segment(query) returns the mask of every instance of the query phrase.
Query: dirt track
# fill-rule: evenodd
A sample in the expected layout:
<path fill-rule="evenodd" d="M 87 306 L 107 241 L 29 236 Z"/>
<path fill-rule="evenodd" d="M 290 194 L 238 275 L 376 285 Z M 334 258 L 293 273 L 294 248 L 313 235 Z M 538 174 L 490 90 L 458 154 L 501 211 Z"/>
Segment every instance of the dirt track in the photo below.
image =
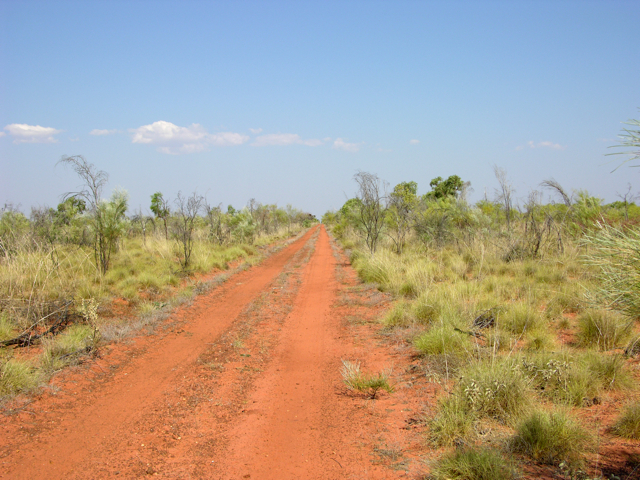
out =
<path fill-rule="evenodd" d="M 416 473 L 410 458 L 404 456 L 416 441 L 406 426 L 416 406 L 401 391 L 374 402 L 345 391 L 339 372 L 342 359 L 360 359 L 368 368 L 382 368 L 395 362 L 393 349 L 379 345 L 370 326 L 345 324 L 344 317 L 356 309 L 342 292 L 349 289 L 348 280 L 336 281 L 336 263 L 327 234 L 322 225 L 255 267 L 231 277 L 225 284 L 198 298 L 192 306 L 176 311 L 158 334 L 138 338 L 134 345 L 117 345 L 90 367 L 83 366 L 56 379 L 53 389 L 15 415 L 2 417 L 3 437 L 0 441 L 1 478 L 134 478 L 151 475 L 169 478 L 272 479 L 397 478 Z M 375 300 L 364 309 L 374 315 L 385 302 L 374 292 Z M 341 275 L 352 279 L 352 273 L 343 271 Z"/>

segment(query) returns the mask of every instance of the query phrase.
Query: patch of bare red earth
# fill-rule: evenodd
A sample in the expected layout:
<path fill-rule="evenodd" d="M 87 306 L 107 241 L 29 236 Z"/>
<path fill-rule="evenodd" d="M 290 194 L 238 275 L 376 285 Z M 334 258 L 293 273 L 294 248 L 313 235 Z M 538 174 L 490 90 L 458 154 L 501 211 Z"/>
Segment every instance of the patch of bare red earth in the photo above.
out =
<path fill-rule="evenodd" d="M 4 478 L 136 478 L 149 475 L 171 478 L 260 479 L 419 478 L 424 467 L 419 458 L 424 452 L 420 420 L 423 403 L 434 403 L 435 386 L 414 378 L 406 366 L 409 355 L 404 341 L 391 342 L 380 335 L 380 328 L 371 321 L 387 307 L 388 299 L 376 290 L 359 285 L 352 270 L 344 265 L 344 257 L 333 257 L 329 239 L 323 227 L 319 227 L 257 266 L 231 277 L 225 284 L 198 298 L 192 306 L 180 309 L 167 320 L 165 331 L 136 339 L 133 345 L 115 345 L 97 361 L 55 377 L 56 387 L 13 415 L 1 417 L 3 433 L 0 443 L 0 475 Z M 371 400 L 345 389 L 340 374 L 341 359 L 360 360 L 368 372 L 393 367 L 396 393 Z"/>

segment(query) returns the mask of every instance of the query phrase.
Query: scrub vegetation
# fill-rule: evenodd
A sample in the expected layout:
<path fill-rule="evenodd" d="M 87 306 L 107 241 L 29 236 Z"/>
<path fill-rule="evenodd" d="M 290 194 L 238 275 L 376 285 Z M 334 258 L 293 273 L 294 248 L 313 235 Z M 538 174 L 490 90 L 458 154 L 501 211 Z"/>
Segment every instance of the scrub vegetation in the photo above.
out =
<path fill-rule="evenodd" d="M 552 178 L 522 199 L 517 198 L 504 169 L 494 168 L 499 187 L 494 196 L 470 205 L 465 196 L 470 184 L 457 176 L 432 179 L 429 191 L 419 196 L 417 182 L 403 182 L 391 188 L 374 174 L 359 172 L 355 177 L 359 192 L 339 210 L 325 213 L 323 221 L 348 252 L 352 264 L 362 280 L 395 297 L 395 305 L 380 319 L 384 327 L 402 336 L 424 360 L 425 375 L 442 386 L 437 406 L 425 416 L 428 429 L 425 443 L 445 451 L 431 469 L 434 478 L 517 478 L 517 469 L 505 459 L 512 456 L 523 465 L 535 465 L 577 478 L 596 463 L 600 434 L 639 438 L 637 399 L 606 425 L 594 424 L 587 412 L 601 405 L 622 405 L 621 398 L 637 398 L 634 359 L 639 352 L 640 258 L 640 208 L 628 200 L 608 204 L 584 191 L 567 192 Z"/>
<path fill-rule="evenodd" d="M 109 176 L 80 156 L 63 158 L 59 163 L 72 169 L 83 183 L 76 192 L 62 192 L 62 201 L 56 208 L 34 207 L 28 216 L 9 204 L 0 210 L 0 399 L 37 388 L 50 374 L 92 352 L 102 343 L 122 338 L 165 317 L 169 308 L 205 290 L 208 285 L 203 276 L 214 270 L 228 270 L 230 262 L 241 260 L 249 263 L 257 261 L 263 246 L 296 234 L 316 221 L 314 217 L 290 206 L 264 205 L 252 199 L 245 208 L 237 210 L 229 205 L 224 212 L 221 205 L 213 206 L 200 194 L 179 194 L 173 202 L 157 191 L 150 199 L 150 214 L 129 211 L 128 193 L 116 189 L 108 200 L 102 197 Z"/>

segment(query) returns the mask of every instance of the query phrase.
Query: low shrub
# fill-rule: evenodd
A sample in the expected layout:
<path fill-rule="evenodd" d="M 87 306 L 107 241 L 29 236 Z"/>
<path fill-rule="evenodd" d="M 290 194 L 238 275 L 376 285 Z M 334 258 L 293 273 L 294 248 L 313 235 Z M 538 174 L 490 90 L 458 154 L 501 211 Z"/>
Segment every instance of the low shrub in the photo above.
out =
<path fill-rule="evenodd" d="M 382 323 L 386 326 L 390 327 L 394 327 L 407 326 L 414 322 L 410 311 L 410 304 L 404 301 L 400 301 L 395 303 L 392 309 L 390 309 L 382 320 Z"/>
<path fill-rule="evenodd" d="M 544 395 L 559 403 L 575 406 L 589 405 L 596 399 L 602 390 L 628 389 L 632 384 L 631 375 L 625 367 L 623 358 L 618 355 L 612 356 L 591 352 L 580 355 L 571 355 L 566 352 L 558 354 L 545 354 L 529 355 L 521 359 L 521 365 L 523 372 L 529 379 L 534 387 Z"/>

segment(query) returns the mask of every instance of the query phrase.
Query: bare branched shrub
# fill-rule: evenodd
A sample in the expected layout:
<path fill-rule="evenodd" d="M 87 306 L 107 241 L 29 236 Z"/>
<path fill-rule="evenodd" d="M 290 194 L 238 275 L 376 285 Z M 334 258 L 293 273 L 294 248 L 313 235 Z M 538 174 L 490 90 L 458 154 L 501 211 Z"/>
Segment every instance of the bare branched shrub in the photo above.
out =
<path fill-rule="evenodd" d="M 356 219 L 359 227 L 363 232 L 367 246 L 372 254 L 375 252 L 384 222 L 386 207 L 386 183 L 380 180 L 377 175 L 366 172 L 359 172 L 353 177 L 358 185 L 358 198 Z"/>
<path fill-rule="evenodd" d="M 188 268 L 193 248 L 193 234 L 195 227 L 195 222 L 204 201 L 204 198 L 195 192 L 187 198 L 178 192 L 175 202 L 176 208 L 173 226 L 174 236 L 181 246 L 182 254 L 182 265 L 184 269 Z"/>

